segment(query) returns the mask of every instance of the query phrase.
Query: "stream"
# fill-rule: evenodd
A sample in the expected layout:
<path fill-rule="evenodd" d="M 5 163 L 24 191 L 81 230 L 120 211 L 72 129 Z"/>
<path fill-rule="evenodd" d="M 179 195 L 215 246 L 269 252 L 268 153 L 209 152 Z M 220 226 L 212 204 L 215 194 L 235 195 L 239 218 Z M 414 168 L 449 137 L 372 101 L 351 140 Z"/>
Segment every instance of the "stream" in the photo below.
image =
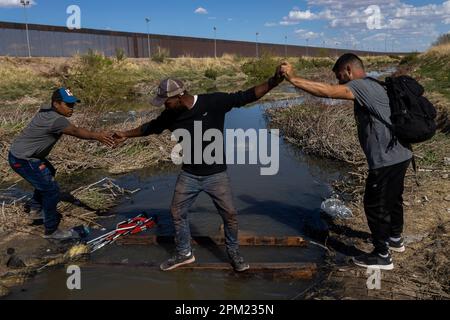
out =
<path fill-rule="evenodd" d="M 102 299 L 203 300 L 219 299 L 236 300 L 279 300 L 294 299 L 316 280 L 268 279 L 255 273 L 248 277 L 221 271 L 178 271 L 165 273 L 154 268 L 138 267 L 143 264 L 158 265 L 174 253 L 174 245 L 121 246 L 113 244 L 95 253 L 89 262 L 81 266 L 82 290 L 69 291 L 66 286 L 67 276 L 65 267 L 43 272 L 22 286 L 14 288 L 8 299 Z M 306 225 L 319 230 L 324 228 L 320 215 L 320 203 L 333 192 L 328 182 L 339 177 L 343 172 L 335 162 L 305 155 L 297 148 L 280 139 L 279 173 L 273 176 L 260 176 L 261 165 L 230 165 L 228 171 L 231 181 L 241 232 L 246 235 L 282 237 L 293 236 L 306 238 Z M 106 228 L 114 228 L 115 224 L 144 212 L 157 215 L 159 219 L 158 227 L 147 233 L 161 236 L 174 234 L 169 210 L 179 169 L 173 166 L 162 170 L 143 170 L 117 177 L 116 183 L 129 190 L 140 188 L 140 192 L 122 201 L 114 210 L 116 217 L 103 222 Z M 324 262 L 325 252 L 321 247 L 311 244 L 307 248 L 289 247 L 242 247 L 241 252 L 249 263 L 315 263 L 320 267 Z M 226 129 L 267 129 L 267 120 L 264 113 L 267 108 L 285 106 L 302 103 L 301 98 L 257 104 L 249 107 L 231 110 L 226 119 Z M 220 227 L 222 222 L 212 202 L 207 195 L 201 194 L 189 213 L 192 236 L 214 236 L 221 235 Z M 227 262 L 225 247 L 199 245 L 193 248 L 198 263 L 210 263 Z M 384 73 L 371 73 L 370 76 L 377 77 L 391 72 L 390 68 Z"/>

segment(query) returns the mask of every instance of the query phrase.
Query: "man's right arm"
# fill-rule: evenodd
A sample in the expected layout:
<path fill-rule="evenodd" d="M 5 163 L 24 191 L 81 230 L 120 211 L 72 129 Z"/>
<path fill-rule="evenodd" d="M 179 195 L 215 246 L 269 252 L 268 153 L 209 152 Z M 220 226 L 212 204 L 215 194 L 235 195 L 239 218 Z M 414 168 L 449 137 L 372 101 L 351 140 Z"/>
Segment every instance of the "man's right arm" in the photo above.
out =
<path fill-rule="evenodd" d="M 112 138 L 112 134 L 108 132 L 96 132 L 90 131 L 86 129 L 75 126 L 76 125 L 69 124 L 63 131 L 62 129 L 62 133 L 68 135 L 84 140 L 96 140 L 108 146 L 112 147 L 116 144 L 115 143 L 114 139 Z"/>
<path fill-rule="evenodd" d="M 163 112 L 158 118 L 129 131 L 119 132 L 115 132 L 113 136 L 117 143 L 121 143 L 131 138 L 135 138 L 147 136 L 154 134 L 160 134 L 167 129 L 168 125 L 168 113 Z"/>
<path fill-rule="evenodd" d="M 284 63 L 281 68 L 281 70 L 285 75 L 286 79 L 290 82 L 296 87 L 303 90 L 312 95 L 322 98 L 340 99 L 347 100 L 355 100 L 355 96 L 348 86 L 344 85 L 335 85 L 313 81 L 301 78 L 296 76 L 293 68 L 289 63 Z"/>

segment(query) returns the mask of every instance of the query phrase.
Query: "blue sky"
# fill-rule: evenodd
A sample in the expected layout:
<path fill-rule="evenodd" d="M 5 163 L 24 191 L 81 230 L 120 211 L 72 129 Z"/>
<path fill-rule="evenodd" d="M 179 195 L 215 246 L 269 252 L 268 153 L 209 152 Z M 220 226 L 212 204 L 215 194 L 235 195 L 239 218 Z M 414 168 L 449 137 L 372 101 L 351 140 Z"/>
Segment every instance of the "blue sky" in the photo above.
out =
<path fill-rule="evenodd" d="M 450 31 L 450 0 L 438 1 L 410 0 L 354 0 L 350 1 L 330 0 L 262 0 L 258 1 L 216 0 L 168 0 L 164 1 L 140 0 L 117 1 L 95 0 L 30 0 L 34 3 L 28 10 L 29 22 L 35 23 L 64 26 L 68 17 L 66 10 L 69 5 L 76 5 L 80 6 L 82 28 L 108 29 L 121 31 L 146 32 L 145 16 L 151 19 L 150 27 L 151 33 L 200 37 L 213 37 L 213 27 L 217 26 L 217 38 L 250 41 L 254 41 L 259 31 L 259 42 L 284 43 L 286 35 L 290 45 L 305 45 L 380 50 L 386 49 L 400 51 L 425 50 L 439 35 Z M 21 0 L 0 0 L 0 21 L 24 22 L 24 9 L 18 4 Z"/>

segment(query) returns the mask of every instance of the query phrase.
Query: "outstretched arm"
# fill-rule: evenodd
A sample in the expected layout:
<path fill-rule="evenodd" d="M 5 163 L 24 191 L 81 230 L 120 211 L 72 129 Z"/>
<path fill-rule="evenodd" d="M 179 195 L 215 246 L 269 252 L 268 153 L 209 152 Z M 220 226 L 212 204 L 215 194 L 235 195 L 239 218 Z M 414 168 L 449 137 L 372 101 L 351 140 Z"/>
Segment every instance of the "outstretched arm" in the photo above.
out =
<path fill-rule="evenodd" d="M 261 84 L 247 90 L 228 94 L 223 93 L 221 99 L 223 103 L 223 107 L 225 108 L 225 112 L 227 112 L 234 108 L 241 107 L 254 102 L 260 99 L 270 91 L 279 85 L 283 80 L 284 82 L 284 77 L 281 73 L 281 67 L 278 67 L 275 72 L 274 76 L 267 81 Z"/>
<path fill-rule="evenodd" d="M 154 134 L 160 134 L 167 129 L 169 125 L 173 120 L 174 114 L 168 111 L 165 111 L 157 118 L 134 129 L 128 131 L 122 132 L 115 132 L 113 137 L 118 145 L 119 144 L 124 142 L 130 138 L 135 138 L 147 136 Z"/>
<path fill-rule="evenodd" d="M 317 97 L 326 98 L 337 99 L 352 100 L 356 100 L 351 90 L 347 86 L 343 85 L 334 85 L 312 81 L 301 78 L 296 76 L 294 72 L 293 68 L 289 63 L 284 63 L 281 67 L 281 72 L 285 75 L 286 79 L 290 82 L 296 87 L 301 89 Z"/>
<path fill-rule="evenodd" d="M 111 147 L 115 146 L 115 142 L 113 138 L 112 139 L 112 134 L 108 132 L 95 132 L 87 130 L 86 129 L 77 127 L 71 124 L 63 130 L 62 133 L 68 135 L 81 139 L 86 140 L 95 140 L 100 142 L 110 147 Z"/>
<path fill-rule="evenodd" d="M 115 143 L 118 144 L 120 144 L 124 142 L 130 138 L 134 138 L 143 137 L 144 135 L 144 128 L 143 124 L 142 126 L 136 128 L 128 131 L 122 132 L 114 132 L 113 138 L 115 139 Z"/>
<path fill-rule="evenodd" d="M 276 71 L 274 76 L 267 81 L 255 87 L 254 86 L 255 96 L 258 101 L 260 99 L 273 89 L 279 85 L 280 83 L 284 81 L 284 77 L 282 76 L 281 75 L 281 69 L 279 66 Z"/>

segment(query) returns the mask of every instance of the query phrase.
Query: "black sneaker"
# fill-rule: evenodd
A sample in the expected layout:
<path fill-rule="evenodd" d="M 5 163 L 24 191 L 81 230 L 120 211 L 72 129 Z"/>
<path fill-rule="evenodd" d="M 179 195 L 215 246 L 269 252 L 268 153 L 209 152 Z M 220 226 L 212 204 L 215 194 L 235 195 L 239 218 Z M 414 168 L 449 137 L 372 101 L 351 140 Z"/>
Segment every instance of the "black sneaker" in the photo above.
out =
<path fill-rule="evenodd" d="M 392 240 L 392 238 L 390 238 L 387 243 L 389 247 L 390 250 L 394 252 L 401 253 L 405 252 L 406 250 L 404 243 L 404 239 L 403 238 L 399 238 L 401 239 L 397 241 Z"/>
<path fill-rule="evenodd" d="M 369 254 L 365 254 L 358 257 L 353 257 L 353 262 L 358 266 L 366 268 L 378 268 L 382 270 L 393 270 L 394 266 L 392 258 L 390 254 L 387 254 L 387 256 L 383 256 L 375 252 L 373 252 Z"/>
<path fill-rule="evenodd" d="M 192 252 L 191 252 L 189 256 L 181 255 L 178 254 L 168 260 L 160 265 L 160 269 L 163 271 L 168 271 L 173 270 L 181 266 L 190 264 L 195 262 L 196 260 Z"/>
<path fill-rule="evenodd" d="M 228 252 L 228 256 L 230 260 L 230 262 L 235 272 L 243 272 L 251 268 L 250 267 L 247 263 L 244 262 L 244 258 L 238 253 L 240 252 Z"/>

